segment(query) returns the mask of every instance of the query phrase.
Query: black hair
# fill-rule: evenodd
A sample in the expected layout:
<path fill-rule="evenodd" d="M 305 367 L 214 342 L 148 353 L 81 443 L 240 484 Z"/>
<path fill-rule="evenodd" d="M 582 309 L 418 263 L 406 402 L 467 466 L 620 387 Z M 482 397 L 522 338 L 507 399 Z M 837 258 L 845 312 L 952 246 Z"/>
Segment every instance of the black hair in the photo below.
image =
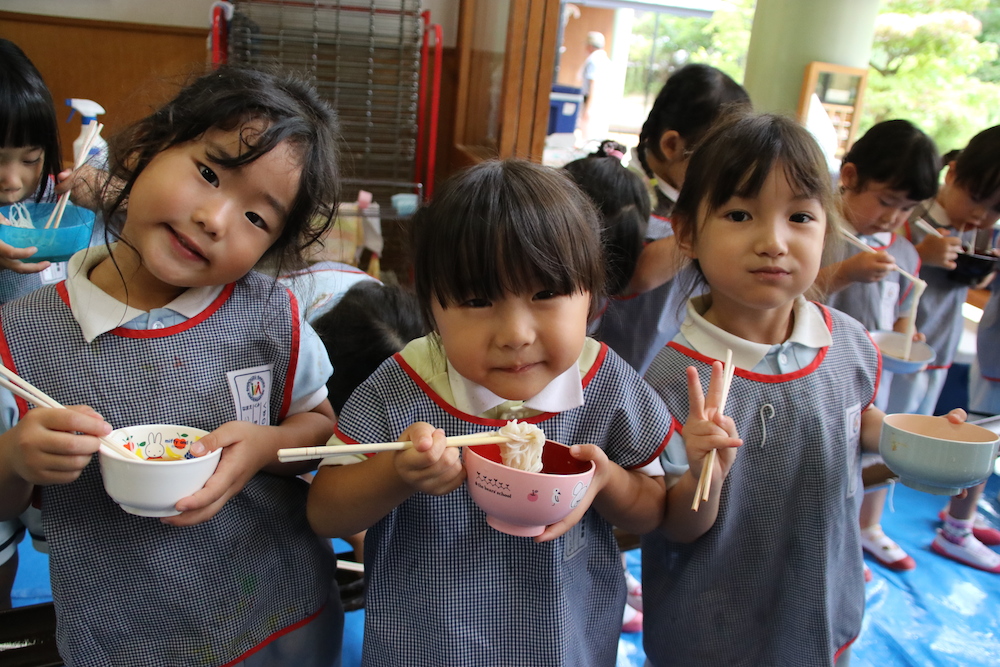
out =
<path fill-rule="evenodd" d="M 57 118 L 51 95 L 36 67 L 19 47 L 11 41 L 0 38 L 0 113 L 0 145 L 7 148 L 41 147 L 44 152 L 41 179 L 42 184 L 50 177 L 55 177 L 61 170 L 61 155 Z M 36 200 L 40 200 L 45 188 L 40 186 L 37 190 Z"/>
<path fill-rule="evenodd" d="M 693 154 L 673 214 L 672 222 L 679 242 L 693 243 L 697 240 L 701 216 L 705 208 L 710 214 L 734 196 L 749 199 L 757 197 L 772 170 L 779 165 L 794 192 L 819 200 L 826 215 L 826 238 L 828 244 L 838 239 L 837 226 L 832 188 L 825 157 L 812 135 L 795 120 L 777 114 L 738 114 L 726 118 L 710 130 Z"/>
<path fill-rule="evenodd" d="M 567 163 L 564 168 L 576 183 L 591 199 L 601 213 L 602 235 L 606 265 L 606 294 L 613 296 L 621 293 L 630 281 L 642 249 L 651 210 L 649 195 L 639 175 L 623 166 L 618 157 L 587 157 Z"/>
<path fill-rule="evenodd" d="M 480 163 L 451 177 L 428 205 L 418 210 L 412 221 L 412 246 L 416 292 L 425 316 L 432 325 L 431 304 L 434 298 L 444 309 L 472 298 L 498 299 L 509 294 L 519 294 L 543 288 L 563 295 L 589 291 L 594 305 L 603 292 L 604 275 L 598 215 L 587 196 L 563 172 L 522 160 L 512 159 Z"/>
<path fill-rule="evenodd" d="M 982 131 L 973 137 L 968 144 L 955 159 L 955 184 L 964 187 L 975 202 L 992 198 L 1000 189 L 1000 124 Z"/>
<path fill-rule="evenodd" d="M 844 158 L 842 162 L 854 164 L 858 175 L 857 191 L 861 191 L 869 181 L 884 183 L 889 189 L 905 192 L 908 200 L 921 201 L 932 198 L 937 194 L 941 161 L 936 146 L 931 138 L 907 120 L 888 120 L 877 124 L 855 142 Z"/>
<path fill-rule="evenodd" d="M 415 295 L 401 286 L 388 286 L 374 280 L 367 280 L 351 286 L 333 308 L 312 323 L 328 352 L 334 371 L 327 383 L 329 399 L 335 411 L 339 414 L 351 393 L 378 368 L 380 364 L 404 347 L 410 341 L 426 334 L 428 330 Z"/>
<path fill-rule="evenodd" d="M 329 104 L 321 98 L 312 84 L 295 74 L 275 69 L 259 69 L 243 66 L 224 66 L 196 79 L 181 90 L 173 100 L 115 137 L 110 143 L 110 176 L 104 214 L 113 235 L 120 238 L 122 219 L 116 215 L 127 207 L 128 196 L 136 179 L 155 156 L 166 149 L 197 139 L 213 128 L 225 131 L 239 130 L 244 150 L 237 156 L 210 156 L 221 165 L 231 168 L 249 164 L 286 140 L 297 154 L 301 169 L 299 188 L 289 210 L 282 233 L 264 256 L 280 268 L 293 265 L 301 259 L 301 251 L 320 237 L 329 227 L 340 196 L 340 173 L 338 165 L 338 126 L 335 113 Z"/>
<path fill-rule="evenodd" d="M 682 67 L 670 76 L 660 91 L 640 132 L 637 154 L 645 172 L 651 178 L 656 177 L 645 159 L 648 150 L 661 159 L 665 158 L 660 148 L 660 140 L 665 131 L 674 130 L 683 138 L 688 148 L 692 148 L 724 111 L 749 109 L 750 99 L 744 88 L 723 72 L 708 65 L 693 63 Z"/>

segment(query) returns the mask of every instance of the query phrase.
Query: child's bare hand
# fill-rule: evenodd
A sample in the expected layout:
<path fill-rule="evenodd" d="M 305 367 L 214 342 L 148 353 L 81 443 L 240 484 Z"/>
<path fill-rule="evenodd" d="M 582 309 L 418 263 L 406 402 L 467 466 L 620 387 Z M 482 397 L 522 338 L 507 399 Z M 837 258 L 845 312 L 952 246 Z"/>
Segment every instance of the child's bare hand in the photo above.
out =
<path fill-rule="evenodd" d="M 957 267 L 955 260 L 962 249 L 960 238 L 951 236 L 949 230 L 939 230 L 945 235 L 942 239 L 929 233 L 916 247 L 924 265 L 935 266 L 951 270 Z"/>
<path fill-rule="evenodd" d="M 696 478 L 700 477 L 705 458 L 712 449 L 718 449 L 717 461 L 724 479 L 733 463 L 736 455 L 735 447 L 742 445 L 733 420 L 717 411 L 722 399 L 724 381 L 721 362 L 715 361 L 713 365 L 707 395 L 703 395 L 698 374 L 694 367 L 687 367 L 687 375 L 689 394 L 689 413 L 687 421 L 684 426 L 683 435 L 691 474 Z"/>
<path fill-rule="evenodd" d="M 26 274 L 31 273 L 36 273 L 50 267 L 50 261 L 45 261 L 34 263 L 28 263 L 21 261 L 30 257 L 37 252 L 37 247 L 18 248 L 0 241 L 0 268 L 8 269 L 18 273 Z"/>
<path fill-rule="evenodd" d="M 950 423 L 957 424 L 964 423 L 968 417 L 966 411 L 960 408 L 955 408 L 944 416 Z"/>
<path fill-rule="evenodd" d="M 275 436 L 269 432 L 276 427 L 263 426 L 243 421 L 233 421 L 225 423 L 190 446 L 192 454 L 200 457 L 218 449 L 224 448 L 217 468 L 201 490 L 177 502 L 175 508 L 182 514 L 161 519 L 165 523 L 177 526 L 194 525 L 208 520 L 218 513 L 227 501 L 241 491 L 249 480 L 264 467 L 273 461 L 269 447 Z"/>
<path fill-rule="evenodd" d="M 588 488 L 583 496 L 569 514 L 560 521 L 546 527 L 543 533 L 534 538 L 534 542 L 546 542 L 557 538 L 565 533 L 581 520 L 597 496 L 608 482 L 612 464 L 603 449 L 592 444 L 574 445 L 570 448 L 571 455 L 579 461 L 593 461 L 595 465 L 595 473 Z"/>
<path fill-rule="evenodd" d="M 112 428 L 101 416 L 88 406 L 73 406 L 68 409 L 37 408 L 31 410 L 12 428 L 0 437 L 0 455 L 6 459 L 11 470 L 27 482 L 38 485 L 66 484 L 76 480 L 99 448 L 99 437 L 109 434 Z"/>
<path fill-rule="evenodd" d="M 399 441 L 411 441 L 414 447 L 394 452 L 394 466 L 401 479 L 414 490 L 432 495 L 444 495 L 458 488 L 465 480 L 465 471 L 459 456 L 459 448 L 446 446 L 444 431 L 423 422 L 417 422 L 404 431 L 400 436 Z"/>
<path fill-rule="evenodd" d="M 875 253 L 862 252 L 855 255 L 842 262 L 842 269 L 847 277 L 852 282 L 860 282 L 865 283 L 881 281 L 895 268 L 894 258 L 885 251 L 880 251 Z"/>

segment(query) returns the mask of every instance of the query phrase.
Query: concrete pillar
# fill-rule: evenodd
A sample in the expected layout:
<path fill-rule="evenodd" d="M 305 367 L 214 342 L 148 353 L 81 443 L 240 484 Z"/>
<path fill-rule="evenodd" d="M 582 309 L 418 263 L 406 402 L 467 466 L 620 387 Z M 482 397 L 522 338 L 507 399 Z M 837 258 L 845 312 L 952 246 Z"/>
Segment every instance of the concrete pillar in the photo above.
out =
<path fill-rule="evenodd" d="M 757 111 L 795 114 L 797 108 L 805 67 L 810 61 L 819 61 L 852 67 L 868 68 L 879 0 L 757 0 L 747 59 L 744 84 Z"/>

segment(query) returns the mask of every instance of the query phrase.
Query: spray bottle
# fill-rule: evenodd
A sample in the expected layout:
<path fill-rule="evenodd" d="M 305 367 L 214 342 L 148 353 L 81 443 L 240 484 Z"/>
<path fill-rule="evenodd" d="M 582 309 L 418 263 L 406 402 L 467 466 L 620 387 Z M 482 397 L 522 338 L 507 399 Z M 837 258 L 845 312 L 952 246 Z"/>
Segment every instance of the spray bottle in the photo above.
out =
<path fill-rule="evenodd" d="M 104 108 L 92 100 L 77 98 L 70 98 L 65 101 L 73 110 L 79 112 L 82 118 L 81 132 L 73 145 L 75 163 L 79 163 L 79 154 L 82 149 L 90 130 L 89 125 L 92 121 L 96 122 L 98 115 L 106 113 Z M 86 159 L 96 167 L 105 168 L 107 161 L 107 142 L 98 134 L 92 144 Z"/>

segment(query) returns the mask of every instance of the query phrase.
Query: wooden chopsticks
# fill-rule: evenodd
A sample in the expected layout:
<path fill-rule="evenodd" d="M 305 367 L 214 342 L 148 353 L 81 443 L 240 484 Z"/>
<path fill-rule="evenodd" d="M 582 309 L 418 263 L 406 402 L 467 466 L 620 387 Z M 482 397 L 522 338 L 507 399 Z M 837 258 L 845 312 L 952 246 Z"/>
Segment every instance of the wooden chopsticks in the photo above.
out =
<path fill-rule="evenodd" d="M 3 365 L 0 365 L 0 386 L 38 407 L 65 409 L 65 407 Z M 102 445 L 127 458 L 135 458 L 145 461 L 137 452 L 133 452 L 122 445 L 102 435 L 100 441 Z"/>
<path fill-rule="evenodd" d="M 95 139 L 103 129 L 104 125 L 93 121 L 89 124 L 90 130 L 84 144 L 75 164 L 74 168 L 74 172 L 82 167 L 86 160 Z M 43 229 L 54 229 L 59 227 L 67 203 L 70 195 L 70 190 L 66 190 L 59 198 L 49 217 Z"/>
<path fill-rule="evenodd" d="M 696 488 L 691 510 L 698 511 L 701 502 L 709 500 L 712 474 L 717 457 L 717 449 L 712 449 L 706 457 Z M 727 398 L 735 371 L 735 366 L 732 361 L 733 354 L 731 349 L 727 349 L 726 358 L 723 368 L 723 390 L 719 405 L 717 409 L 717 414 L 723 414 Z"/>
<path fill-rule="evenodd" d="M 402 450 L 412 447 L 412 442 L 407 441 L 399 442 L 375 443 L 367 443 L 280 449 L 277 453 L 279 461 L 286 462 L 312 460 L 342 454 L 363 454 Z M 504 443 L 509 441 L 509 438 L 499 435 L 497 431 L 489 431 L 468 435 L 447 437 L 446 442 L 449 447 Z"/>
<path fill-rule="evenodd" d="M 841 233 L 846 240 L 853 245 L 866 252 L 874 254 L 879 252 L 845 229 L 840 229 Z M 925 282 L 919 278 L 896 266 L 894 270 L 915 284 L 919 282 Z"/>

